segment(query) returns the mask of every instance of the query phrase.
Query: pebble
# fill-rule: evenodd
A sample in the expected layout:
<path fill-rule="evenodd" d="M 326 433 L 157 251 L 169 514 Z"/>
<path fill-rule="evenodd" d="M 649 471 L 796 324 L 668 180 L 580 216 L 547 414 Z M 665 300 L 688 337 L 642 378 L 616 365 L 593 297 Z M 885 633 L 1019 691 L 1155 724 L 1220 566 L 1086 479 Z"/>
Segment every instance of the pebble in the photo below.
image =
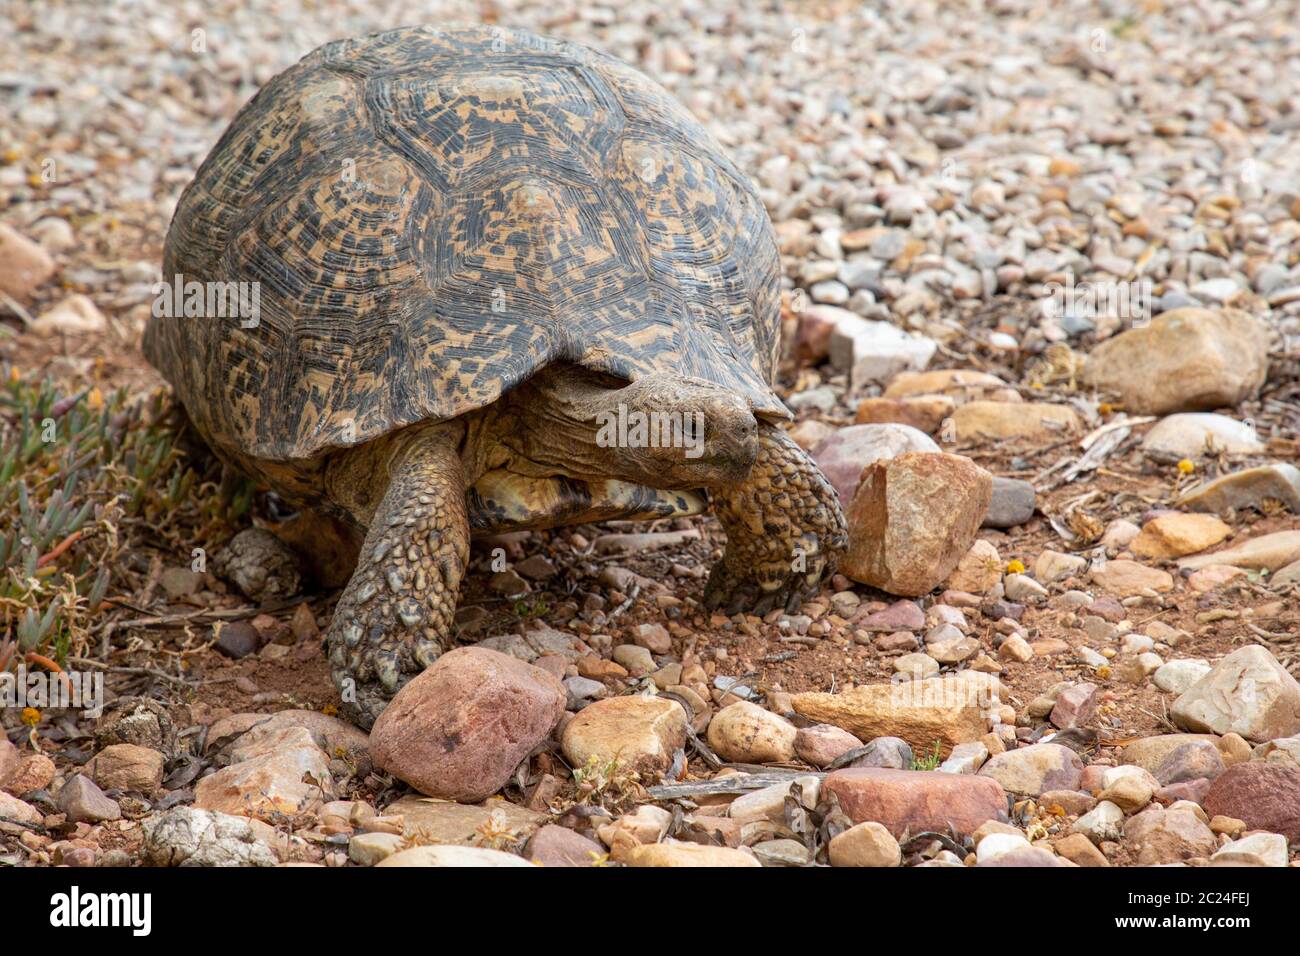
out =
<path fill-rule="evenodd" d="M 707 739 L 710 746 L 724 760 L 748 763 L 783 763 L 794 759 L 797 730 L 788 720 L 753 703 L 741 701 L 723 708 L 715 714 L 708 727 Z"/>
<path fill-rule="evenodd" d="M 565 726 L 561 736 L 562 749 L 571 767 L 585 767 L 591 759 L 602 765 L 616 760 L 620 766 L 651 775 L 662 772 L 670 766 L 674 752 L 685 745 L 687 723 L 685 710 L 677 702 L 669 699 L 638 696 L 623 696 L 596 701 L 584 708 Z"/>

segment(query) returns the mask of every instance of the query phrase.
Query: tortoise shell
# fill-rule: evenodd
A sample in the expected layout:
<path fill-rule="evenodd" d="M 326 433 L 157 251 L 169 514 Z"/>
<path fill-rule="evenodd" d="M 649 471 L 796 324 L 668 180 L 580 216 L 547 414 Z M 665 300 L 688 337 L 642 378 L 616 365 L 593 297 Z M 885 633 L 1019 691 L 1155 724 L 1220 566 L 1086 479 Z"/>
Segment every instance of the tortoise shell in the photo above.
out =
<path fill-rule="evenodd" d="M 448 419 L 484 407 L 549 363 L 570 362 L 629 381 L 660 371 L 695 376 L 735 390 L 760 414 L 789 417 L 770 387 L 779 332 L 779 261 L 774 232 L 754 188 L 702 126 L 662 88 L 610 56 L 561 40 L 494 28 L 433 29 L 421 26 L 327 44 L 273 79 L 240 111 L 181 196 L 164 247 L 164 282 L 256 283 L 256 315 L 188 317 L 156 306 L 144 337 L 144 354 L 172 384 L 199 429 L 218 448 L 270 462 L 301 461 L 371 440 L 412 423 Z"/>

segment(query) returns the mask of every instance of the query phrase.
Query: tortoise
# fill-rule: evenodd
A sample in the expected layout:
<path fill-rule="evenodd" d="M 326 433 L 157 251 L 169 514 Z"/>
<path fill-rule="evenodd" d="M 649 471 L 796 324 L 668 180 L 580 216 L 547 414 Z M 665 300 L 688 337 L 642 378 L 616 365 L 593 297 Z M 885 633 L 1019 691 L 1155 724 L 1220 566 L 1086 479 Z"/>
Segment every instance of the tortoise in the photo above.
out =
<path fill-rule="evenodd" d="M 397 690 L 449 648 L 472 536 L 601 520 L 689 515 L 713 507 L 728 540 L 706 583 L 705 606 L 730 612 L 795 608 L 832 568 L 847 539 L 837 495 L 808 455 L 779 426 L 791 416 L 771 387 L 780 332 L 780 266 L 774 231 L 753 186 L 703 127 L 662 88 L 619 60 L 570 42 L 495 27 L 411 28 L 326 44 L 268 82 L 238 113 L 179 199 L 165 242 L 162 274 L 178 288 L 207 290 L 199 308 L 155 308 L 144 333 L 143 353 L 169 382 L 195 428 L 218 456 L 309 514 L 356 529 L 360 553 L 325 634 L 331 670 L 349 717 L 368 728 Z"/>

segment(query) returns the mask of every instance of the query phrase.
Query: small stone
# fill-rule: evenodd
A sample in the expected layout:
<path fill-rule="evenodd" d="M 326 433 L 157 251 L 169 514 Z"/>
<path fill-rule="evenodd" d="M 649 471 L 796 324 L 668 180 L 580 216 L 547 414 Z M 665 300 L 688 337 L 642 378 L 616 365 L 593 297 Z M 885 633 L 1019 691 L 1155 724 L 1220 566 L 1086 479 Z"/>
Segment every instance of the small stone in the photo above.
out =
<path fill-rule="evenodd" d="M 1123 828 L 1124 814 L 1122 809 L 1115 804 L 1102 800 L 1092 809 L 1077 819 L 1071 828 L 1071 832 L 1082 834 L 1095 844 L 1099 845 L 1104 842 L 1114 842 L 1120 839 Z"/>
<path fill-rule="evenodd" d="M 993 778 L 1008 792 L 1024 796 L 1036 797 L 1047 789 L 1077 789 L 1083 766 L 1077 754 L 1064 746 L 1048 743 L 1033 745 L 993 756 L 979 772 L 980 776 Z"/>
<path fill-rule="evenodd" d="M 545 740 L 564 712 L 566 695 L 561 683 L 550 673 L 509 656 L 480 647 L 462 647 L 446 652 L 431 666 L 405 685 L 379 717 L 370 734 L 370 752 L 375 764 L 424 793 L 461 802 L 477 802 L 497 791 L 534 747 Z"/>
<path fill-rule="evenodd" d="M 990 441 L 1061 438 L 1077 432 L 1082 428 L 1082 423 L 1077 413 L 1069 406 L 1044 403 L 1024 402 L 1009 403 L 989 401 L 971 401 L 957 408 L 951 418 L 959 441 Z"/>
<path fill-rule="evenodd" d="M 1026 641 L 1018 635 L 1014 634 L 1004 640 L 998 649 L 998 655 L 1000 659 L 1014 661 L 1022 663 L 1031 660 L 1034 656 L 1034 651 Z"/>
<path fill-rule="evenodd" d="M 827 479 L 835 488 L 846 512 L 852 501 L 864 468 L 874 463 L 889 460 L 909 452 L 939 452 L 939 447 L 926 433 L 904 425 L 891 424 L 850 426 L 840 429 L 812 450 L 812 456 Z"/>
<path fill-rule="evenodd" d="M 50 758 L 40 753 L 28 753 L 18 757 L 7 776 L 0 780 L 0 789 L 16 797 L 20 797 L 24 794 L 49 787 L 55 776 L 56 768 Z"/>
<path fill-rule="evenodd" d="M 997 549 L 987 541 L 977 539 L 959 562 L 956 569 L 947 580 L 946 588 L 976 594 L 985 594 L 997 586 L 1002 580 L 1002 565 Z"/>
<path fill-rule="evenodd" d="M 238 866 L 275 866 L 278 861 L 274 851 L 258 837 L 252 821 L 241 817 L 189 807 L 176 807 L 146 819 L 142 823 L 144 838 L 140 853 L 145 861 L 155 866 L 221 867 Z"/>
<path fill-rule="evenodd" d="M 1228 416 L 1209 413 L 1184 413 L 1167 416 L 1150 429 L 1144 437 L 1141 447 L 1144 454 L 1158 462 L 1173 463 L 1186 459 L 1216 458 L 1219 454 L 1238 455 L 1260 454 L 1264 449 L 1253 428 Z"/>
<path fill-rule="evenodd" d="M 629 854 L 626 861 L 631 867 L 760 867 L 761 863 L 752 855 L 741 850 L 726 847 L 706 846 L 689 843 L 666 842 L 652 845 L 635 847 Z"/>
<path fill-rule="evenodd" d="M 1024 480 L 994 476 L 989 507 L 981 527 L 1001 529 L 1013 527 L 1027 523 L 1033 516 L 1036 508 L 1036 492 L 1032 484 Z"/>
<path fill-rule="evenodd" d="M 80 294 L 75 294 L 63 300 L 47 311 L 40 314 L 31 324 L 31 331 L 43 336 L 68 335 L 95 336 L 101 335 L 107 331 L 107 319 L 90 298 Z"/>
<path fill-rule="evenodd" d="M 1199 512 L 1223 513 L 1251 508 L 1260 509 L 1267 500 L 1279 501 L 1295 513 L 1300 513 L 1300 468 L 1287 463 L 1275 463 L 1234 472 L 1195 486 L 1182 493 L 1175 503 L 1180 507 Z"/>
<path fill-rule="evenodd" d="M 895 867 L 901 864 L 901 849 L 896 839 L 883 824 L 873 821 L 867 821 L 855 825 L 832 838 L 828 848 L 829 861 L 833 867 Z"/>
<path fill-rule="evenodd" d="M 1090 574 L 1090 580 L 1099 587 L 1117 597 L 1125 597 L 1143 595 L 1148 591 L 1167 592 L 1173 590 L 1173 578 L 1168 572 L 1126 560 L 1112 560 L 1099 567 L 1094 565 Z"/>
<path fill-rule="evenodd" d="M 628 674 L 634 677 L 640 677 L 650 673 L 656 669 L 656 665 L 650 651 L 643 647 L 629 644 L 624 644 L 614 648 L 612 656 L 615 661 L 627 670 Z"/>
<path fill-rule="evenodd" d="M 1070 555 L 1046 549 L 1037 557 L 1033 566 L 1033 575 L 1036 580 L 1045 584 L 1050 584 L 1070 578 L 1082 575 L 1089 565 L 1087 559 L 1074 555 Z"/>
<path fill-rule="evenodd" d="M 796 728 L 784 718 L 752 703 L 741 701 L 723 708 L 713 718 L 709 725 L 707 736 L 710 747 L 722 758 L 730 761 L 752 763 L 779 763 L 791 761 L 795 755 Z"/>
<path fill-rule="evenodd" d="M 413 847 L 391 855 L 378 862 L 376 867 L 450 867 L 454 868 L 471 867 L 532 867 L 533 864 L 516 855 L 481 847 L 445 845 L 425 845 Z"/>
<path fill-rule="evenodd" d="M 861 747 L 862 743 L 857 737 L 845 730 L 829 724 L 815 724 L 808 727 L 798 728 L 794 743 L 795 754 L 802 760 L 818 768 L 824 768 L 846 752 Z"/>
<path fill-rule="evenodd" d="M 1111 865 L 1106 858 L 1086 836 L 1080 833 L 1074 833 L 1060 839 L 1053 844 L 1053 848 L 1059 856 L 1082 867 L 1106 867 Z"/>
<path fill-rule="evenodd" d="M 60 810 L 67 815 L 69 821 L 76 823 L 96 823 L 121 819 L 121 809 L 115 801 L 106 796 L 98 786 L 82 773 L 69 778 L 59 791 L 57 802 Z"/>
<path fill-rule="evenodd" d="M 1171 559 L 1202 551 L 1219 543 L 1231 535 L 1233 529 L 1213 515 L 1176 513 L 1163 514 L 1146 523 L 1137 537 L 1130 545 L 1130 549 L 1136 556 L 1151 559 Z"/>
<path fill-rule="evenodd" d="M 109 790 L 117 789 L 145 793 L 149 793 L 161 787 L 164 773 L 165 756 L 156 750 L 126 743 L 107 746 L 86 764 L 85 770 L 99 787 Z"/>
<path fill-rule="evenodd" d="M 1211 671 L 1211 665 L 1203 659 L 1181 659 L 1168 662 L 1160 667 L 1153 675 L 1153 683 L 1162 690 L 1177 695 L 1182 694 Z"/>
<path fill-rule="evenodd" d="M 0 291 L 21 302 L 29 300 L 36 289 L 48 281 L 55 271 L 54 261 L 44 249 L 7 225 L 0 223 Z"/>
<path fill-rule="evenodd" d="M 669 699 L 638 696 L 623 696 L 593 702 L 577 714 L 565 727 L 561 736 L 562 749 L 571 767 L 584 767 L 593 759 L 602 765 L 616 760 L 620 766 L 652 775 L 666 770 L 671 764 L 674 752 L 685 745 L 687 723 L 685 711 L 678 702 Z"/>
<path fill-rule="evenodd" d="M 382 832 L 356 834 L 349 840 L 348 856 L 351 861 L 361 866 L 373 866 L 404 848 L 405 841 L 402 835 Z"/>
<path fill-rule="evenodd" d="M 1081 683 L 1065 689 L 1058 695 L 1050 716 L 1051 723 L 1061 729 L 1085 726 L 1092 721 L 1096 714 L 1098 703 L 1096 686 L 1089 683 Z"/>
<path fill-rule="evenodd" d="M 1276 833 L 1257 833 L 1227 843 L 1212 855 L 1211 862 L 1216 865 L 1244 866 L 1286 867 L 1288 862 L 1288 845 L 1286 837 Z"/>
<path fill-rule="evenodd" d="M 1276 532 L 1252 538 L 1230 548 L 1208 554 L 1181 559 L 1178 563 L 1180 568 L 1194 570 L 1213 565 L 1230 565 L 1255 570 L 1278 571 L 1295 562 L 1300 560 L 1300 529 Z M 1284 577 L 1280 572 L 1278 578 Z"/>
<path fill-rule="evenodd" d="M 1153 806 L 1128 820 L 1124 827 L 1124 840 L 1134 849 L 1138 864 L 1146 866 L 1174 863 L 1198 857 L 1209 857 L 1218 847 L 1217 841 L 1207 825 L 1188 809 L 1164 809 Z"/>
<path fill-rule="evenodd" d="M 549 824 L 538 829 L 528 841 L 523 850 L 524 858 L 538 865 L 549 867 L 590 867 L 604 858 L 606 852 L 599 844 L 565 827 Z"/>

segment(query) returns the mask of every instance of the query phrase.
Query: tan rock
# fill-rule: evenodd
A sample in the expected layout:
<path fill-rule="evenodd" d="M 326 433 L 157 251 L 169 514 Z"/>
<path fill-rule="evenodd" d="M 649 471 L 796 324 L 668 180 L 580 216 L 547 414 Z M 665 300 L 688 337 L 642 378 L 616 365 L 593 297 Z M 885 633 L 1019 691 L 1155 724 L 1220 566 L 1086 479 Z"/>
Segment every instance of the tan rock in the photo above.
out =
<path fill-rule="evenodd" d="M 867 821 L 858 824 L 832 838 L 828 848 L 829 861 L 833 867 L 895 867 L 901 864 L 901 849 L 898 842 L 883 824 L 873 821 Z"/>
<path fill-rule="evenodd" d="M 1008 384 L 996 376 L 986 373 L 963 369 L 944 369 L 920 372 L 902 372 L 891 381 L 884 393 L 885 399 L 899 399 L 911 396 L 933 394 L 944 394 L 962 401 L 1004 388 Z"/>
<path fill-rule="evenodd" d="M 956 409 L 952 417 L 957 439 L 963 441 L 976 441 L 1061 438 L 1077 432 L 1082 428 L 1082 423 L 1077 413 L 1069 406 L 1045 403 L 1007 403 L 980 400 L 969 402 Z"/>
<path fill-rule="evenodd" d="M 1125 597 L 1143 594 L 1148 591 L 1167 592 L 1173 589 L 1173 578 L 1168 572 L 1132 561 L 1124 560 L 1107 561 L 1101 566 L 1094 565 L 1090 574 L 1091 581 L 1103 590 L 1117 597 Z"/>
<path fill-rule="evenodd" d="M 1194 511 L 1217 513 L 1260 506 L 1269 499 L 1281 502 L 1293 512 L 1300 512 L 1300 469 L 1293 465 L 1284 463 L 1273 463 L 1228 474 L 1188 489 L 1175 501 L 1178 506 Z"/>
<path fill-rule="evenodd" d="M 761 865 L 754 856 L 741 850 L 725 847 L 707 846 L 690 843 L 667 842 L 635 848 L 628 856 L 627 865 L 634 867 L 708 867 L 760 867 Z"/>
<path fill-rule="evenodd" d="M 1243 311 L 1232 309 L 1181 308 L 1164 312 L 1143 327 L 1133 328 L 1098 344 L 1089 354 L 1082 376 L 1088 386 L 1118 395 L 1130 414 L 1164 414 L 1232 406 L 1255 392 L 1265 379 L 1268 367 L 1269 333 L 1266 325 Z"/>
<path fill-rule="evenodd" d="M 334 795 L 327 754 L 313 744 L 278 748 L 230 765 L 200 780 L 195 788 L 195 808 L 271 821 L 279 814 L 292 815 L 309 810 L 313 804 L 326 801 Z"/>
<path fill-rule="evenodd" d="M 45 250 L 7 225 L 0 223 L 0 291 L 21 302 L 29 300 L 33 292 L 53 275 L 55 268 L 54 262 Z"/>
<path fill-rule="evenodd" d="M 1263 569 L 1275 571 L 1300 559 L 1300 529 L 1276 532 L 1253 538 L 1227 549 L 1209 554 L 1186 558 L 1179 561 L 1179 567 L 1195 570 L 1213 564 L 1229 565 L 1256 570 Z"/>
<path fill-rule="evenodd" d="M 1232 529 L 1217 517 L 1209 514 L 1169 513 L 1157 517 L 1146 523 L 1137 537 L 1130 543 L 1130 550 L 1138 557 L 1152 559 L 1166 559 L 1180 557 L 1202 551 L 1219 543 L 1231 535 Z"/>
<path fill-rule="evenodd" d="M 844 575 L 894 594 L 913 596 L 925 594 L 947 578 L 970 549 L 991 500 L 992 479 L 989 473 L 964 457 L 939 453 L 913 452 L 866 467 L 847 513 L 849 545 L 840 565 Z"/>
<path fill-rule="evenodd" d="M 1084 834 L 1074 833 L 1056 841 L 1052 846 L 1058 855 L 1081 867 L 1107 867 L 1111 864 Z"/>
<path fill-rule="evenodd" d="M 1002 578 L 1002 563 L 996 547 L 987 541 L 980 539 L 974 542 L 958 564 L 956 569 L 946 582 L 946 588 L 975 594 L 985 594 L 999 584 Z"/>
<path fill-rule="evenodd" d="M 992 756 L 978 772 L 978 776 L 989 777 L 997 781 L 1003 789 L 1013 794 L 1035 797 L 1046 791 L 1055 790 L 1073 790 L 1078 788 L 1083 767 L 1078 755 L 1068 748 L 1057 744 L 1047 743 L 1032 745 Z"/>
<path fill-rule="evenodd" d="M 32 323 L 31 330 L 39 335 L 50 336 L 59 334 L 92 335 L 103 333 L 107 328 L 107 319 L 90 298 L 79 293 L 65 299 L 37 317 Z"/>
<path fill-rule="evenodd" d="M 948 832 L 950 827 L 960 834 L 970 834 L 990 820 L 1007 822 L 1006 794 L 994 779 L 974 775 L 876 768 L 853 768 L 829 773 L 823 783 L 823 792 L 833 793 L 845 813 L 855 824 L 872 821 L 882 824 L 896 838 L 925 831 Z"/>
<path fill-rule="evenodd" d="M 440 845 L 436 846 L 417 846 L 388 856 L 376 863 L 375 867 L 524 867 L 533 868 L 534 864 L 516 855 L 486 848 L 465 846 Z"/>
<path fill-rule="evenodd" d="M 900 737 L 915 749 L 927 751 L 938 741 L 942 756 L 947 756 L 953 745 L 976 740 L 988 732 L 989 718 L 997 702 L 996 684 L 974 682 L 972 673 L 969 677 L 934 678 L 879 685 L 865 685 L 837 694 L 811 692 L 794 695 L 793 704 L 796 713 L 808 719 L 841 727 L 864 741 L 883 736 Z"/>
<path fill-rule="evenodd" d="M 741 701 L 722 708 L 709 723 L 707 737 L 710 747 L 722 758 L 730 761 L 750 763 L 774 763 L 787 762 L 793 759 L 797 729 L 786 719 L 750 702 Z"/>
<path fill-rule="evenodd" d="M 650 774 L 666 770 L 672 762 L 673 752 L 685 744 L 687 717 L 680 704 L 670 699 L 645 697 L 637 695 L 598 700 L 584 708 L 566 725 L 561 736 L 562 750 L 573 767 L 584 767 L 593 758 L 599 763 L 618 762 L 620 766 Z"/>
<path fill-rule="evenodd" d="M 463 804 L 412 794 L 398 799 L 385 810 L 385 815 L 402 820 L 402 835 L 412 841 L 433 844 L 471 845 L 481 840 L 484 830 L 509 831 L 520 842 L 527 840 L 547 819 L 546 814 L 530 810 L 499 798 L 493 798 L 476 805 Z"/>
<path fill-rule="evenodd" d="M 6 777 L 0 781 L 0 789 L 14 796 L 21 796 L 29 791 L 47 789 L 55 777 L 56 769 L 50 758 L 41 753 L 26 753 L 19 757 Z"/>
<path fill-rule="evenodd" d="M 87 763 L 85 770 L 98 786 L 105 790 L 117 789 L 147 793 L 154 791 L 162 785 L 165 759 L 163 754 L 150 748 L 125 743 L 111 745 L 105 748 Z"/>
<path fill-rule="evenodd" d="M 930 434 L 937 432 L 945 418 L 952 414 L 956 406 L 952 397 L 944 395 L 922 395 L 900 399 L 867 398 L 859 404 L 855 418 L 855 424 L 901 423 Z"/>

